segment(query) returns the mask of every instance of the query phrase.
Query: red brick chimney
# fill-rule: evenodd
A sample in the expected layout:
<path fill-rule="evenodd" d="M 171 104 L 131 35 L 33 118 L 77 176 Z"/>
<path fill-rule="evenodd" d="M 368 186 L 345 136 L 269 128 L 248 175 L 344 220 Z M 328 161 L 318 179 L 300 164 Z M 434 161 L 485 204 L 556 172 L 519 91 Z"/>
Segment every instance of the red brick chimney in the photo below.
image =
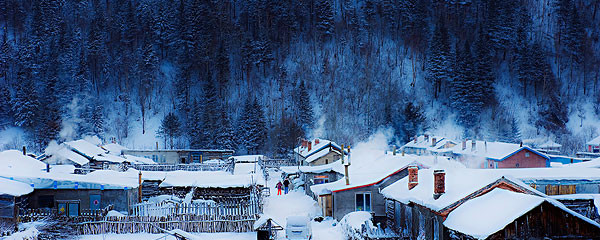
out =
<path fill-rule="evenodd" d="M 432 146 L 433 148 L 436 144 L 436 138 L 432 138 Z"/>
<path fill-rule="evenodd" d="M 434 199 L 437 199 L 445 193 L 445 171 L 443 170 L 434 170 L 434 196 L 433 194 Z"/>
<path fill-rule="evenodd" d="M 308 151 L 311 151 L 312 146 L 312 142 L 309 141 L 308 144 Z"/>
<path fill-rule="evenodd" d="M 319 144 L 319 140 L 317 137 L 315 140 L 315 145 Z"/>
<path fill-rule="evenodd" d="M 418 184 L 418 167 L 416 166 L 409 166 L 408 169 L 408 186 L 409 190 L 417 186 Z"/>
<path fill-rule="evenodd" d="M 417 141 L 417 136 L 415 136 L 414 138 L 414 142 L 416 145 Z"/>
<path fill-rule="evenodd" d="M 307 147 L 307 141 L 303 139 L 302 142 L 302 147 L 305 148 Z"/>

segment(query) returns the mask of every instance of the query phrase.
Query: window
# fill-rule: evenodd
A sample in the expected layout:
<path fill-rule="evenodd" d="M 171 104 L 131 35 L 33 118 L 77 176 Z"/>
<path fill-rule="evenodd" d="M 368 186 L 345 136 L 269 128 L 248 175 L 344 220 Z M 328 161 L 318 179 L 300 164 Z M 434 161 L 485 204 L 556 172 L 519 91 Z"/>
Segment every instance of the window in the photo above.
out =
<path fill-rule="evenodd" d="M 358 193 L 357 192 L 355 201 L 356 211 L 366 211 L 370 212 L 371 210 L 371 193 L 369 192 L 367 193 Z"/>
<path fill-rule="evenodd" d="M 152 155 L 152 159 L 154 162 L 158 162 L 158 156 L 156 155 Z"/>
<path fill-rule="evenodd" d="M 530 157 L 530 153 L 528 152 L 526 152 L 525 155 L 525 157 Z"/>
<path fill-rule="evenodd" d="M 324 175 L 318 175 L 320 176 L 315 176 L 313 179 L 313 181 L 315 185 L 318 184 L 328 183 L 329 181 L 328 176 Z"/>

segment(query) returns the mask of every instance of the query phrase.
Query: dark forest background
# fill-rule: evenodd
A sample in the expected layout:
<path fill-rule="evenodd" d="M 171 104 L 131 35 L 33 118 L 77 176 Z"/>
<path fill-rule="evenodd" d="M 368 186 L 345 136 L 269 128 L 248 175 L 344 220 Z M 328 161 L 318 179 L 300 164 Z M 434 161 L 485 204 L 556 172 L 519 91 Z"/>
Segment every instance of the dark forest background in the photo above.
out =
<path fill-rule="evenodd" d="M 132 0 L 128 1 L 106 0 L 79 1 L 69 0 L 0 0 L 0 124 L 3 129 L 19 129 L 26 144 L 41 152 L 51 140 L 63 141 L 94 134 L 106 141 L 116 141 L 130 147 L 150 147 L 159 138 L 163 147 L 232 148 L 240 152 L 286 154 L 303 137 L 324 137 L 346 144 L 362 140 L 382 127 L 390 128 L 396 143 L 400 144 L 415 135 L 427 131 L 453 137 L 518 142 L 525 138 L 548 138 L 563 144 L 563 152 L 572 153 L 597 134 L 600 110 L 599 1 L 591 0 L 313 0 Z M 18 140 L 3 147 L 16 147 Z M 5 131 L 5 138 L 15 131 Z"/>

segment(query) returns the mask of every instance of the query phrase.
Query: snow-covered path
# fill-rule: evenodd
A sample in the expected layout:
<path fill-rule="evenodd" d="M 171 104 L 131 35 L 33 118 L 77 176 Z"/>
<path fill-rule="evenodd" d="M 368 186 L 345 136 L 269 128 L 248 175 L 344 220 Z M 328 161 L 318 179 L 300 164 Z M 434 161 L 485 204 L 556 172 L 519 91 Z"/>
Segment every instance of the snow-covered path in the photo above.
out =
<path fill-rule="evenodd" d="M 321 210 L 317 202 L 307 195 L 302 191 L 292 191 L 286 195 L 276 195 L 278 190 L 274 187 L 279 179 L 280 173 L 278 172 L 271 171 L 268 185 L 271 189 L 271 196 L 264 200 L 264 214 L 268 215 L 285 228 L 286 222 L 286 217 L 291 216 L 308 216 L 312 218 L 321 215 Z M 338 227 L 334 226 L 335 220 L 330 219 L 320 223 L 318 222 L 312 222 L 313 235 L 313 239 L 318 240 L 340 240 L 344 239 L 342 234 Z M 285 230 L 279 233 L 279 239 L 285 239 Z"/>

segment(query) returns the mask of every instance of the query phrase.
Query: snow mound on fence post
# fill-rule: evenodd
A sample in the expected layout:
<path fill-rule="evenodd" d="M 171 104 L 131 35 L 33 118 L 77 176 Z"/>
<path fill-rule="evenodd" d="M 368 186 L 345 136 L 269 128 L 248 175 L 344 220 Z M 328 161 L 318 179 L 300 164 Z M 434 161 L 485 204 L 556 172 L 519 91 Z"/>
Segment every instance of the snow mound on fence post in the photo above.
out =
<path fill-rule="evenodd" d="M 364 211 L 355 211 L 357 212 L 352 212 L 343 217 L 339 224 L 344 234 L 348 239 L 359 240 L 364 239 L 363 232 L 363 227 L 371 229 L 374 227 L 372 221 L 372 217 L 371 213 Z"/>

